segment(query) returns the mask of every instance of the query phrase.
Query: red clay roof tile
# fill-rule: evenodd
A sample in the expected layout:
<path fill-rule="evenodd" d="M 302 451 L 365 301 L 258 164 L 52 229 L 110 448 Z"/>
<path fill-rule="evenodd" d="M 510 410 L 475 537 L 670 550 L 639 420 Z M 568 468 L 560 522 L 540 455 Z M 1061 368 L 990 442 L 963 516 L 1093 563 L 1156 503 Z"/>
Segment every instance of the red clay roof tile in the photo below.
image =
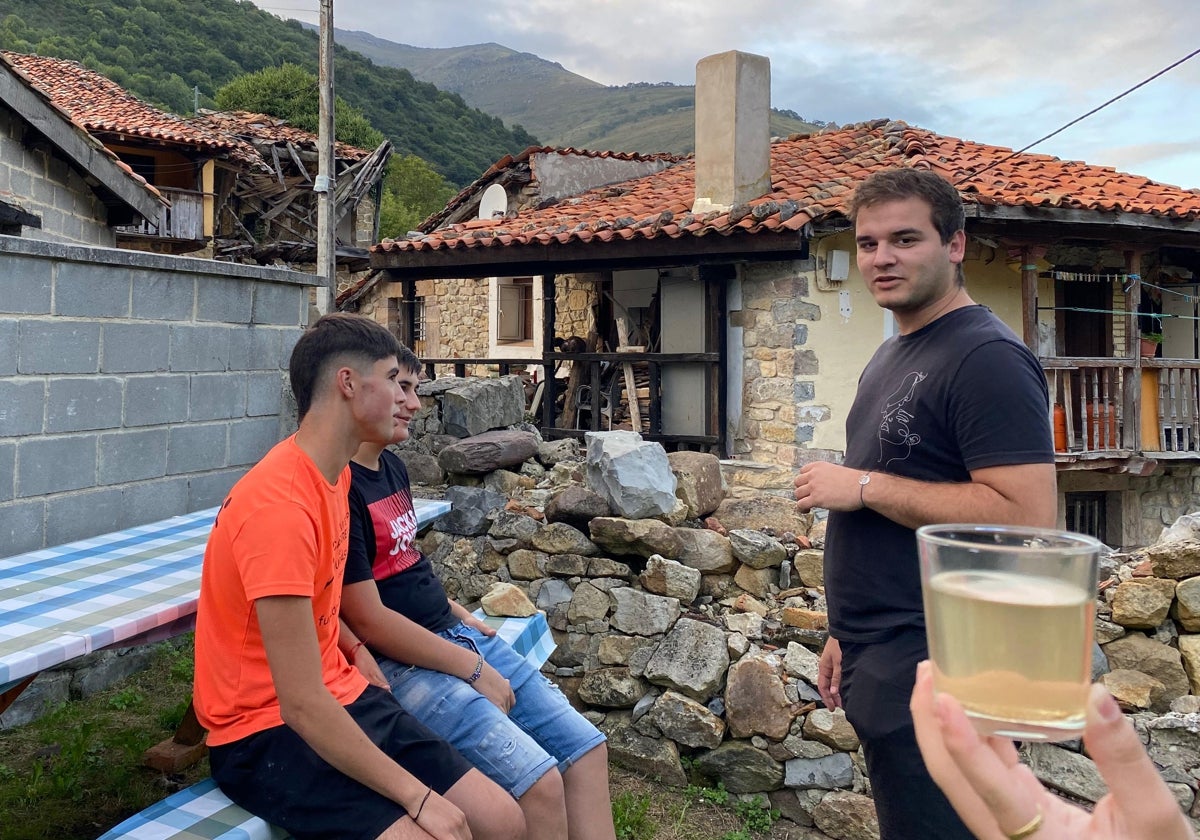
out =
<path fill-rule="evenodd" d="M 106 77 L 73 61 L 56 58 L 1 51 L 4 58 L 73 120 L 90 132 L 103 132 L 133 136 L 170 145 L 186 146 L 233 158 L 250 165 L 262 165 L 261 160 L 252 147 L 237 138 L 207 128 L 187 119 L 164 112 L 140 100 Z"/>
<path fill-rule="evenodd" d="M 481 239 L 461 236 L 461 231 L 498 227 L 494 220 L 479 220 L 448 226 L 423 235 L 379 243 L 372 250 L 386 252 L 516 246 L 547 241 L 610 241 L 615 234 L 625 240 L 639 237 L 730 234 L 736 231 L 798 231 L 814 220 L 844 215 L 854 185 L 877 169 L 904 166 L 932 169 L 956 184 L 966 203 L 995 206 L 1033 206 L 1147 214 L 1184 219 L 1200 218 L 1200 191 L 1183 189 L 1105 167 L 1030 153 L 1014 155 L 1010 149 L 944 136 L 897 121 L 877 120 L 811 135 L 794 136 L 771 144 L 772 191 L 750 202 L 750 207 L 693 217 L 694 159 L 684 159 L 656 174 L 600 188 L 503 220 L 504 236 Z M 461 204 L 493 176 L 517 160 L 508 155 L 451 202 Z M 521 158 L 536 152 L 557 150 L 530 149 Z"/>

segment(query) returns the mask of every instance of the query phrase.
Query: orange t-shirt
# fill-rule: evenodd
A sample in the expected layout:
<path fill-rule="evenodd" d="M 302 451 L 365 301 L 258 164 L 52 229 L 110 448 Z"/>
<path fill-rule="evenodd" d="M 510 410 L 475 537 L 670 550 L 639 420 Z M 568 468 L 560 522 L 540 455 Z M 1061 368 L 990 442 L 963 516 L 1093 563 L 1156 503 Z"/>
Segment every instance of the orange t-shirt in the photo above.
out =
<path fill-rule="evenodd" d="M 349 515 L 347 496 L 351 473 L 347 467 L 331 486 L 291 436 L 277 445 L 233 487 L 222 506 L 206 546 L 196 624 L 194 705 L 200 722 L 209 729 L 208 744 L 226 744 L 282 723 L 279 702 L 267 661 L 254 601 L 265 596 L 302 596 L 311 599 L 325 687 L 344 706 L 357 699 L 368 683 L 337 648 L 343 574 L 348 545 Z"/>

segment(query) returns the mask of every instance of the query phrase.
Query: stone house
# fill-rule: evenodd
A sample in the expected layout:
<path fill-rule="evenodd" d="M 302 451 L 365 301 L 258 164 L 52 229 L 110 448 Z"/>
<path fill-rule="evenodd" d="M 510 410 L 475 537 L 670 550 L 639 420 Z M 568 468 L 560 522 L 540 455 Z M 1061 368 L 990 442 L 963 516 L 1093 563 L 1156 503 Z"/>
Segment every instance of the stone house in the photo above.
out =
<path fill-rule="evenodd" d="M 203 257 L 265 265 L 282 264 L 305 271 L 315 260 L 317 137 L 278 119 L 260 114 L 207 112 L 191 119 L 168 114 L 134 97 L 110 79 L 69 60 L 2 51 L 3 61 L 157 190 L 166 200 L 152 217 L 117 227 L 117 247 L 171 254 L 195 254 Z M 379 195 L 391 145 L 387 142 L 373 152 L 338 143 L 334 150 L 339 279 L 348 286 L 366 266 L 366 247 L 377 239 Z"/>
<path fill-rule="evenodd" d="M 294 427 L 294 413 L 282 396 L 289 353 L 307 321 L 313 276 L 287 270 L 119 248 L 124 228 L 158 218 L 167 201 L 156 189 L 0 56 L 0 556 L 4 557 L 216 505 L 245 470 Z"/>
<path fill-rule="evenodd" d="M 502 183 L 480 183 L 418 234 L 374 246 L 371 260 L 380 277 L 346 301 L 388 323 L 446 294 L 466 296 L 493 278 L 526 277 L 543 295 L 532 315 L 534 353 L 547 368 L 572 358 L 589 369 L 580 379 L 597 383 L 601 367 L 641 366 L 642 432 L 672 448 L 704 448 L 737 462 L 727 467 L 740 482 L 787 491 L 794 470 L 808 460 L 841 456 L 844 421 L 860 370 L 894 326 L 865 290 L 855 268 L 847 201 L 857 183 L 876 170 L 900 165 L 933 169 L 958 186 L 967 209 L 967 282 L 973 298 L 995 310 L 1041 357 L 1051 388 L 1060 475 L 1060 522 L 1118 545 L 1149 544 L 1163 526 L 1194 507 L 1200 455 L 1200 390 L 1196 301 L 1200 296 L 1200 194 L 1105 167 L 945 136 L 897 121 L 880 120 L 771 141 L 766 134 L 769 74 L 765 59 L 730 52 L 698 65 L 697 153 L 686 160 L 662 161 L 662 171 L 546 199 L 525 210 Z M 628 400 L 618 383 L 590 412 L 570 414 L 580 399 L 555 400 L 551 383 L 538 408 L 544 436 L 579 435 L 576 425 L 605 428 L 607 406 Z M 477 336 L 493 332 L 493 311 L 480 306 L 431 323 L 426 309 L 425 333 Z M 555 352 L 554 338 L 584 331 L 557 313 L 589 309 L 598 341 L 582 356 Z M 1162 326 L 1163 344 L 1154 357 L 1142 357 L 1138 342 L 1148 319 Z M 642 353 L 618 354 L 617 314 Z M 490 360 L 509 362 L 515 355 L 489 346 Z M 444 343 L 425 352 L 435 360 Z"/>
<path fill-rule="evenodd" d="M 0 53 L 0 234 L 87 245 L 115 246 L 118 227 L 156 217 L 167 204 L 162 194 L 130 169 L 21 74 Z"/>

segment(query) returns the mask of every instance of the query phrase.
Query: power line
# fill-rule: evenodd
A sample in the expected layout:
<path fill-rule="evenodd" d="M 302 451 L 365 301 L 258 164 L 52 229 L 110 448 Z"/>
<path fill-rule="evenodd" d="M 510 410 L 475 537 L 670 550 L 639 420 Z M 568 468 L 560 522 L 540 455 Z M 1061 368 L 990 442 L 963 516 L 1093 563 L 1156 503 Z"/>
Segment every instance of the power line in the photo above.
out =
<path fill-rule="evenodd" d="M 1200 53 L 1200 49 L 1197 49 L 1150 76 L 1126 90 L 1041 138 L 1010 154 L 974 172 L 969 173 L 954 184 L 956 186 L 989 170 L 1023 153 L 1098 112 L 1189 60 Z"/>

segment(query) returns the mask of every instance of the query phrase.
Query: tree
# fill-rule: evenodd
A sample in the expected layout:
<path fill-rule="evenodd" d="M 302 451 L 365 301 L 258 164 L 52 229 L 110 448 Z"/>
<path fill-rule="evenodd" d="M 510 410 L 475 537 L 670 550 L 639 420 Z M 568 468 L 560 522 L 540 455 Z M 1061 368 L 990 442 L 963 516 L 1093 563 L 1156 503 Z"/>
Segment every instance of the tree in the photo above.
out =
<path fill-rule="evenodd" d="M 380 217 L 380 238 L 398 238 L 415 229 L 428 216 L 442 209 L 455 193 L 454 187 L 424 160 L 414 154 L 401 157 L 394 157 L 389 163 L 384 183 Z"/>
<path fill-rule="evenodd" d="M 219 110 L 242 110 L 272 115 L 286 120 L 294 126 L 317 134 L 319 123 L 319 93 L 317 77 L 296 64 L 285 63 L 278 67 L 271 67 L 237 77 L 217 91 L 215 99 Z M 385 136 L 372 126 L 361 110 L 335 97 L 335 135 L 337 140 L 361 148 L 373 148 L 383 142 Z"/>

